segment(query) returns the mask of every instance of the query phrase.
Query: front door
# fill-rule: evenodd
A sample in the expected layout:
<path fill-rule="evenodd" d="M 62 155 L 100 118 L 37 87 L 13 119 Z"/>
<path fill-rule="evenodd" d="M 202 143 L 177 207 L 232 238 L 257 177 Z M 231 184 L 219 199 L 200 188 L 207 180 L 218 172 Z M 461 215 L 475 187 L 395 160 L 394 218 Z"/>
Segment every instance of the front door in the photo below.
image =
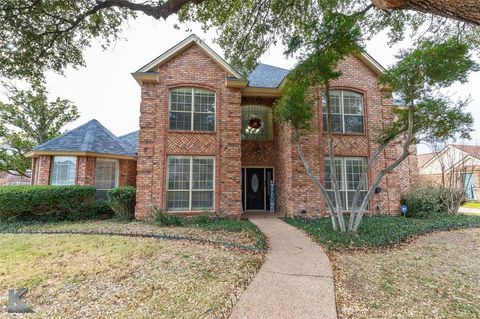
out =
<path fill-rule="evenodd" d="M 244 168 L 242 171 L 242 182 L 243 186 L 242 199 L 244 210 L 269 210 L 269 205 L 270 183 L 273 179 L 273 168 Z"/>

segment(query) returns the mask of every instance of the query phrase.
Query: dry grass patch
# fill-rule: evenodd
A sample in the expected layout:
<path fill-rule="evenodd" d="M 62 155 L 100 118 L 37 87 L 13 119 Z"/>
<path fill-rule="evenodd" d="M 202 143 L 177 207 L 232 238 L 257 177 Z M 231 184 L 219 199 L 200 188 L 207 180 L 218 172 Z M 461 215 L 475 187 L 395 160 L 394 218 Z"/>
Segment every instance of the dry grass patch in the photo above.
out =
<path fill-rule="evenodd" d="M 30 225 L 26 225 L 18 228 L 18 230 L 75 230 L 86 231 L 90 230 L 97 231 L 128 232 L 149 232 L 170 235 L 175 235 L 190 236 L 198 238 L 211 240 L 226 241 L 255 247 L 258 244 L 256 239 L 250 232 L 232 232 L 224 230 L 209 230 L 200 228 L 186 227 L 163 227 L 138 221 L 130 222 L 120 222 L 113 220 L 101 220 L 99 221 L 87 221 L 71 222 L 49 223 L 38 223 Z"/>
<path fill-rule="evenodd" d="M 361 251 L 353 252 L 331 252 L 334 268 L 339 318 L 480 318 L 480 228 L 454 231 L 433 233 L 419 238 L 410 244 L 392 249 L 369 253 Z"/>
<path fill-rule="evenodd" d="M 77 235 L 12 235 L 2 234 L 0 240 L 0 318 L 12 318 L 6 311 L 6 302 L 5 298 L 7 289 L 25 287 L 30 288 L 25 299 L 35 312 L 31 315 L 21 315 L 22 318 L 219 318 L 243 290 L 245 285 L 256 273 L 262 261 L 262 256 L 206 245 L 202 245 L 186 242 L 113 236 Z"/>

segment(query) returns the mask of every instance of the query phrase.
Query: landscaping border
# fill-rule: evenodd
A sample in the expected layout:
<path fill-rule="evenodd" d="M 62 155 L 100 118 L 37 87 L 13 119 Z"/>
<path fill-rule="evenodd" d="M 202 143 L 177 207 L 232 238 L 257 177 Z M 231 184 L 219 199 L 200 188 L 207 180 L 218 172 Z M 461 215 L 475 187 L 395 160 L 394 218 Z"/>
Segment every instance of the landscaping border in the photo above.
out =
<path fill-rule="evenodd" d="M 254 253 L 265 253 L 267 249 L 263 249 L 251 246 L 240 244 L 234 242 L 214 240 L 204 239 L 199 237 L 178 235 L 173 235 L 161 234 L 150 232 L 119 232 L 107 231 L 85 230 L 87 231 L 79 230 L 15 230 L 11 231 L 0 231 L 0 234 L 29 234 L 27 235 L 42 234 L 50 235 L 61 234 L 86 235 L 120 236 L 129 237 L 149 238 L 190 241 L 205 244 L 218 245 Z"/>

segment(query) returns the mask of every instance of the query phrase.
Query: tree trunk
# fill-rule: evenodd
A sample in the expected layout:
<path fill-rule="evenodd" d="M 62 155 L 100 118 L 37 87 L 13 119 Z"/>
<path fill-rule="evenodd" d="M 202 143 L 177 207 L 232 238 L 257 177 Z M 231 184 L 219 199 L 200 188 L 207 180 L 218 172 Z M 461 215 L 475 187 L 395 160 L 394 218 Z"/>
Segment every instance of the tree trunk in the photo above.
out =
<path fill-rule="evenodd" d="M 414 122 L 413 112 L 414 108 L 413 101 L 408 110 L 408 124 L 407 133 L 403 145 L 402 150 L 402 154 L 391 164 L 385 168 L 380 171 L 377 175 L 374 181 L 370 187 L 361 205 L 357 215 L 355 219 L 354 224 L 352 231 L 357 232 L 365 211 L 367 207 L 369 201 L 373 194 L 375 189 L 380 183 L 384 176 L 392 171 L 406 159 L 410 154 L 410 147 L 414 140 L 413 128 Z"/>
<path fill-rule="evenodd" d="M 300 158 L 307 174 L 314 184 L 324 196 L 326 198 L 329 214 L 331 218 L 332 224 L 334 231 L 338 231 L 338 224 L 335 216 L 334 207 L 329 198 L 324 187 L 323 186 L 313 173 L 311 168 L 306 158 L 300 143 L 300 135 L 297 130 L 295 133 L 295 141 Z"/>
<path fill-rule="evenodd" d="M 477 0 L 372 0 L 373 4 L 378 8 L 384 10 L 413 10 L 432 14 L 467 22 L 476 25 L 480 25 L 480 2 Z"/>
<path fill-rule="evenodd" d="M 334 149 L 334 145 L 332 133 L 331 118 L 331 109 L 330 90 L 330 86 L 328 81 L 325 82 L 325 93 L 326 99 L 327 119 L 326 118 L 327 125 L 327 140 L 328 148 L 330 163 L 330 168 L 331 182 L 333 186 L 334 192 L 335 202 L 335 206 L 339 227 L 342 232 L 346 231 L 345 221 L 343 215 L 343 210 L 341 197 L 338 185 L 337 175 L 335 162 Z"/>

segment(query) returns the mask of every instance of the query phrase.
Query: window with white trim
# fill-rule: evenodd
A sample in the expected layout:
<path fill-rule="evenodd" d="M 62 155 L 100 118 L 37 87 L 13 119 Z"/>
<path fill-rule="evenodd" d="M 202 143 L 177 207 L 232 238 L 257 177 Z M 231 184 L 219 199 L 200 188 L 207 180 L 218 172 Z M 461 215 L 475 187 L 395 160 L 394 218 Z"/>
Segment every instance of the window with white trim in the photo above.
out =
<path fill-rule="evenodd" d="M 337 133 L 364 133 L 364 114 L 363 95 L 355 92 L 343 90 L 330 90 L 331 120 L 332 132 Z M 326 97 L 325 94 L 322 99 L 323 119 L 323 130 L 327 132 L 327 120 Z"/>
<path fill-rule="evenodd" d="M 366 167 L 366 158 L 362 157 L 335 157 L 335 166 L 338 184 L 342 202 L 342 207 L 345 209 L 349 209 L 352 205 L 355 193 L 362 176 L 362 174 Z M 335 203 L 334 187 L 331 178 L 330 158 L 325 156 L 324 161 L 325 187 L 328 195 L 333 204 Z M 365 181 L 362 186 L 360 195 L 357 202 L 357 208 L 361 203 L 366 194 L 367 183 Z"/>
<path fill-rule="evenodd" d="M 54 156 L 52 161 L 51 172 L 50 184 L 56 186 L 66 186 L 75 184 L 76 176 L 76 170 L 77 158 L 74 156 Z"/>
<path fill-rule="evenodd" d="M 174 130 L 205 131 L 215 131 L 215 93 L 204 89 L 196 88 L 183 88 L 177 88 L 170 90 L 169 115 L 169 129 Z"/>
<path fill-rule="evenodd" d="M 98 190 L 108 190 L 114 188 L 118 186 L 118 160 L 114 159 L 98 158 L 97 157 L 96 162 L 95 185 Z"/>
<path fill-rule="evenodd" d="M 174 211 L 211 210 L 214 205 L 214 158 L 201 156 L 168 156 L 167 187 L 167 210 Z"/>

